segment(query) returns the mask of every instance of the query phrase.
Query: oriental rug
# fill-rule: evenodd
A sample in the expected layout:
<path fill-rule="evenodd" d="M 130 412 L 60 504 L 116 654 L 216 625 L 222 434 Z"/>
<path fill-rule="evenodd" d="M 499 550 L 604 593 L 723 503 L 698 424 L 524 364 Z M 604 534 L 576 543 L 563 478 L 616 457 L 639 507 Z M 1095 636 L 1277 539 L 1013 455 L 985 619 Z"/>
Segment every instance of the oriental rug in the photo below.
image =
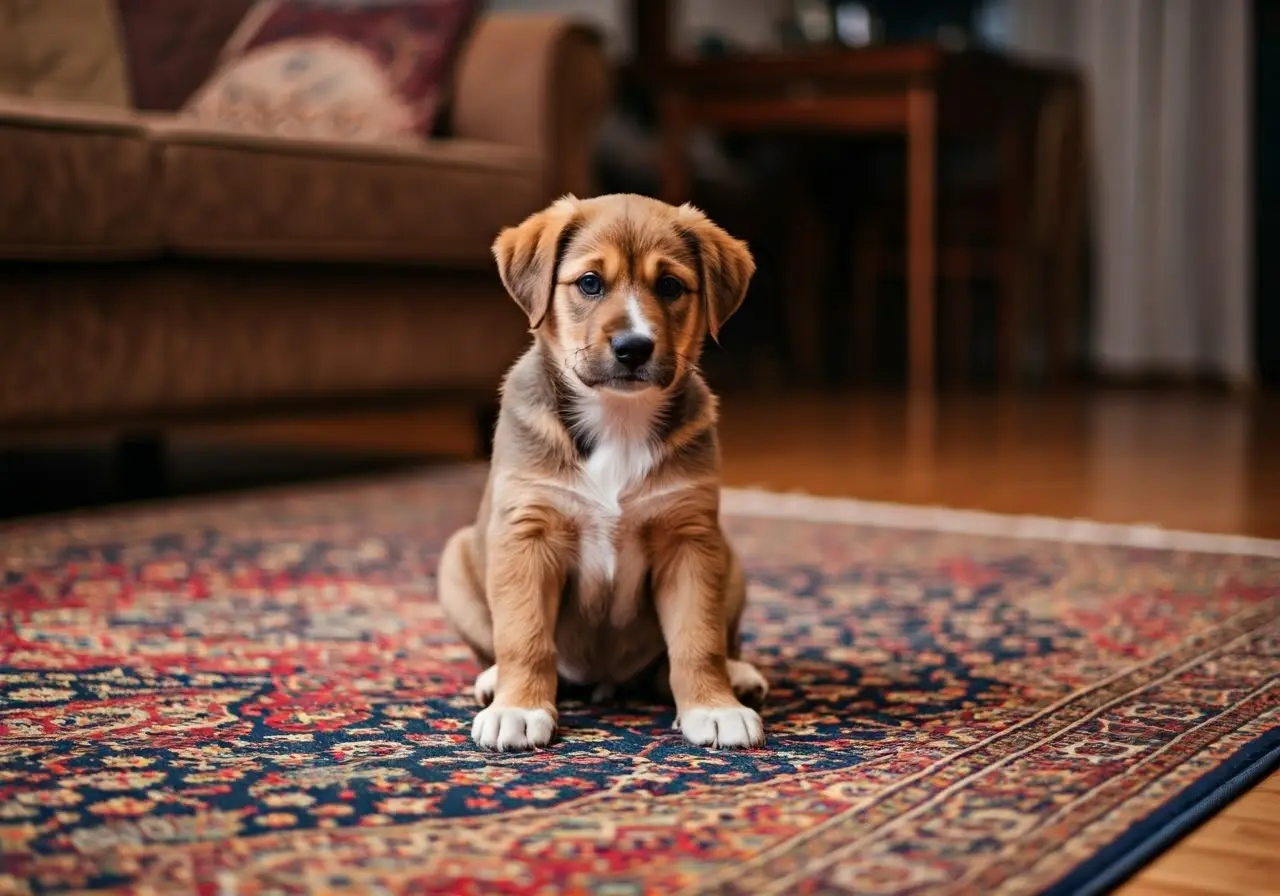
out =
<path fill-rule="evenodd" d="M 724 518 L 750 577 L 745 653 L 770 679 L 766 747 L 745 753 L 688 747 L 672 729 L 672 709 L 638 702 L 592 707 L 566 694 L 560 739 L 544 752 L 487 756 L 470 742 L 472 657 L 450 633 L 434 600 L 434 574 L 442 540 L 475 512 L 484 470 L 463 466 L 392 477 L 13 522 L 0 528 L 0 893 L 81 892 L 239 894 L 350 893 L 819 893 L 906 894 L 1086 893 L 1108 889 L 1274 765 L 1280 745 L 1280 542 L 728 490 Z"/>

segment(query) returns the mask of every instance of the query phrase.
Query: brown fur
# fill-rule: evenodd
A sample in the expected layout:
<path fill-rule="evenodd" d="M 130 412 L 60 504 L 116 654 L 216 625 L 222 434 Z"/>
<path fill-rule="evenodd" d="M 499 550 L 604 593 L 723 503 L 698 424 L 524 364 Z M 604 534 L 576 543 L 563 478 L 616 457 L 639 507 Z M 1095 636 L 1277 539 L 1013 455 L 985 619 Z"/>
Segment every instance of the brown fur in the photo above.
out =
<path fill-rule="evenodd" d="M 697 370 L 704 336 L 717 334 L 742 301 L 755 266 L 748 249 L 690 206 L 674 207 L 640 196 L 608 196 L 583 201 L 568 197 L 499 236 L 493 249 L 504 284 L 528 317 L 535 340 L 505 378 L 491 471 L 475 524 L 454 534 L 441 557 L 439 599 L 456 629 L 489 668 L 477 682 L 477 697 L 491 704 L 477 716 L 474 737 L 489 749 L 522 749 L 546 744 L 554 727 L 558 678 L 597 686 L 601 694 L 669 664 L 666 679 L 685 735 L 695 742 L 723 746 L 754 746 L 764 739 L 759 717 L 740 703 L 739 696 L 763 697 L 766 685 L 755 669 L 737 659 L 737 629 L 746 594 L 741 569 L 719 525 L 719 448 L 716 434 L 717 402 Z M 621 368 L 609 341 L 622 332 L 646 334 L 653 341 L 653 356 L 635 372 Z M 599 295 L 588 294 L 589 273 L 602 285 Z"/>

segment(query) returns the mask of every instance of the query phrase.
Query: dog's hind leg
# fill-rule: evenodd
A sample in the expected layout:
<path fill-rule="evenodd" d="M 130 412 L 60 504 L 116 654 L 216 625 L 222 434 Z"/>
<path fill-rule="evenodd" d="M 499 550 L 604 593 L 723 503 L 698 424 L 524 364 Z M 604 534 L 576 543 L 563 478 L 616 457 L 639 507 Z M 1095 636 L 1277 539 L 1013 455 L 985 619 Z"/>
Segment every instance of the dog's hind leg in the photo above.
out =
<path fill-rule="evenodd" d="M 460 637 L 469 646 L 486 669 L 475 681 L 476 700 L 483 705 L 491 701 L 497 684 L 497 668 L 494 663 L 493 628 L 491 614 L 483 588 L 482 571 L 477 568 L 474 555 L 474 527 L 468 526 L 455 533 L 447 542 L 440 560 L 437 577 L 437 595 L 444 614 Z"/>

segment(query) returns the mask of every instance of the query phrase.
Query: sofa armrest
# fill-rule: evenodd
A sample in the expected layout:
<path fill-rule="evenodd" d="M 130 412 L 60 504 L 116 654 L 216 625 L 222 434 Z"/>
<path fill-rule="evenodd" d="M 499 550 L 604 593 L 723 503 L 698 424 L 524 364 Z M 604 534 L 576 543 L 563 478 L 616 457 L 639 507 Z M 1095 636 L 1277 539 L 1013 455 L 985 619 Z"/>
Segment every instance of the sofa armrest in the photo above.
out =
<path fill-rule="evenodd" d="M 453 132 L 456 136 L 516 146 L 534 153 L 542 162 L 547 201 L 566 193 L 588 196 L 594 192 L 593 159 L 597 132 L 610 98 L 610 73 L 598 32 L 566 17 L 553 15 L 490 14 L 481 19 L 459 58 L 454 85 Z"/>

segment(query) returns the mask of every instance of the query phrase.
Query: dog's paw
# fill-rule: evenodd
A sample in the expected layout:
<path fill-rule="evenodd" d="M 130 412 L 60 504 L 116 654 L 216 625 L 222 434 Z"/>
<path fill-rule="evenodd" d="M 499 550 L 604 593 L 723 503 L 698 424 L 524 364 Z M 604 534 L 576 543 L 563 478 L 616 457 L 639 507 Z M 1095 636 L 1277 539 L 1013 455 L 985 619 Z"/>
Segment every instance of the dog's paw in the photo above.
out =
<path fill-rule="evenodd" d="M 763 704 L 768 692 L 768 684 L 764 677 L 752 664 L 739 660 L 732 660 L 727 661 L 727 669 L 733 691 L 740 701 L 749 706 L 758 707 Z"/>
<path fill-rule="evenodd" d="M 693 708 L 681 713 L 676 722 L 687 741 L 695 745 L 722 748 L 749 748 L 761 746 L 765 740 L 763 721 L 756 711 L 744 706 L 715 708 Z"/>
<path fill-rule="evenodd" d="M 491 706 L 477 713 L 473 724 L 472 737 L 476 744 L 485 749 L 503 752 L 529 750 L 546 746 L 550 743 L 555 731 L 555 720 L 552 714 L 544 709 L 529 709 Z"/>
<path fill-rule="evenodd" d="M 498 666 L 495 664 L 490 666 L 476 678 L 474 685 L 474 696 L 477 703 L 482 707 L 487 706 L 492 702 L 496 690 L 498 679 Z"/>

